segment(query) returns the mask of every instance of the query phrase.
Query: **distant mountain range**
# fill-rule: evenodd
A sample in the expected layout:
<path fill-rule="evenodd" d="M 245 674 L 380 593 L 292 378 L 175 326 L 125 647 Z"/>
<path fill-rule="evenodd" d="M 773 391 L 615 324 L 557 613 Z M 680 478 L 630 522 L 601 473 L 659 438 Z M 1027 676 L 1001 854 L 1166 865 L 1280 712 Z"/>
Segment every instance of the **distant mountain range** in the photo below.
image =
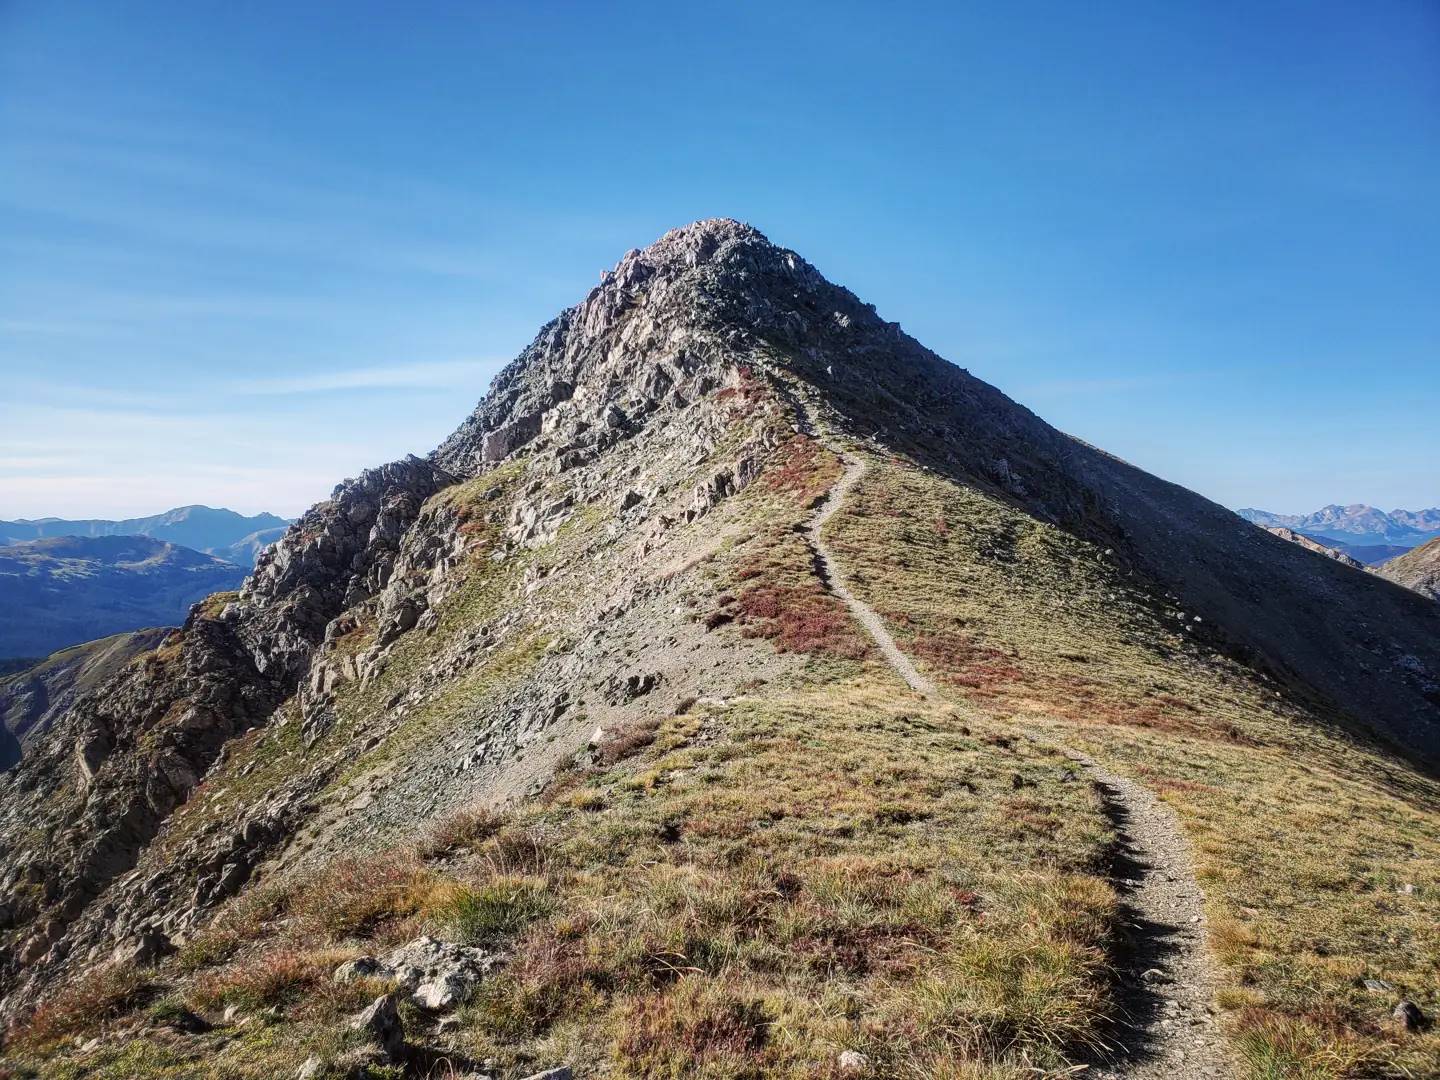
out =
<path fill-rule="evenodd" d="M 1332 547 L 1368 565 L 1378 565 L 1440 535 L 1440 507 L 1416 511 L 1394 510 L 1387 513 L 1367 504 L 1353 504 L 1348 506 L 1330 505 L 1305 515 L 1278 514 L 1254 508 L 1242 508 L 1236 512 L 1247 520 L 1268 529 L 1285 528 L 1307 537 L 1325 546 Z"/>
<path fill-rule="evenodd" d="M 103 636 L 148 626 L 175 625 L 184 619 L 191 605 L 213 592 L 238 587 L 249 569 L 176 544 L 148 537 L 128 536 L 58 536 L 0 545 L 0 657 L 43 657 L 58 649 Z"/>
<path fill-rule="evenodd" d="M 190 548 L 248 568 L 253 566 L 259 551 L 280 538 L 288 520 L 269 513 L 247 516 L 228 509 L 218 509 L 200 505 L 191 505 L 172 509 L 153 516 L 120 520 L 43 518 L 0 522 L 0 544 L 61 536 L 97 537 L 112 536 L 144 536 Z"/>

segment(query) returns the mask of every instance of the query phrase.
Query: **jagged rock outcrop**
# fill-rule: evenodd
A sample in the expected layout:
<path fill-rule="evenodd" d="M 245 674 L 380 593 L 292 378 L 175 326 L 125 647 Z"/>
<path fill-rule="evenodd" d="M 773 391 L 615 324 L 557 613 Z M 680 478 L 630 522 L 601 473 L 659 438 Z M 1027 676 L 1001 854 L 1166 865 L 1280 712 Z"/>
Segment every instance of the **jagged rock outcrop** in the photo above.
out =
<path fill-rule="evenodd" d="M 170 628 L 150 628 L 100 639 L 57 652 L 41 662 L 0 679 L 0 770 L 8 769 L 20 760 L 23 747 L 41 738 L 55 721 L 64 715 L 81 696 L 107 681 L 134 658 L 157 647 L 169 632 Z"/>
<path fill-rule="evenodd" d="M 152 932 L 148 915 L 162 896 L 151 881 L 134 881 L 70 932 L 72 925 L 115 878 L 129 870 L 172 811 L 187 798 L 232 738 L 267 719 L 294 692 L 329 621 L 347 605 L 372 594 L 387 582 L 400 537 L 423 502 L 449 479 L 428 462 L 412 459 L 371 470 L 337 487 L 331 498 L 308 512 L 262 560 L 238 594 L 222 594 L 196 606 L 183 628 L 74 705 L 58 723 L 41 751 L 23 761 L 0 791 L 0 827 L 9 841 L 0 854 L 0 891 L 6 897 L 0 920 L 11 935 L 1 960 L 11 981 L 23 970 L 61 963 L 74 951 L 105 952 L 110 941 Z M 197 890 L 203 900 L 233 892 L 243 883 L 247 868 L 234 860 L 221 862 L 210 885 L 202 874 Z"/>

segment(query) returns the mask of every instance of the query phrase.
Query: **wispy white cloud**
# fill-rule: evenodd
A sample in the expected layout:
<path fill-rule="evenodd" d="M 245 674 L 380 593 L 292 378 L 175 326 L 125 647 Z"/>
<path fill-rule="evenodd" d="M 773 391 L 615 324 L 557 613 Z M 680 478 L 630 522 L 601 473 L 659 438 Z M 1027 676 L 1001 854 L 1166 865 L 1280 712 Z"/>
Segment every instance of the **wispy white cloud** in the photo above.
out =
<path fill-rule="evenodd" d="M 335 484 L 367 467 L 433 448 L 460 420 L 477 394 L 465 385 L 487 378 L 491 368 L 483 362 L 431 362 L 249 381 L 253 396 L 234 390 L 217 409 L 213 383 L 208 398 L 181 389 L 171 401 L 165 395 L 93 389 L 72 403 L 29 387 L 23 403 L 0 402 L 0 520 L 27 517 L 131 517 L 190 503 L 227 506 L 245 512 L 266 510 L 292 516 L 328 494 Z M 424 408 L 395 409 L 395 395 L 407 392 L 427 398 Z M 345 397 L 326 398 L 325 391 L 362 390 Z"/>
<path fill-rule="evenodd" d="M 483 379 L 499 366 L 493 359 L 443 362 L 423 362 L 386 366 L 357 368 L 286 377 L 239 380 L 231 384 L 235 392 L 264 395 L 327 392 L 364 389 L 429 389 L 471 385 Z"/>

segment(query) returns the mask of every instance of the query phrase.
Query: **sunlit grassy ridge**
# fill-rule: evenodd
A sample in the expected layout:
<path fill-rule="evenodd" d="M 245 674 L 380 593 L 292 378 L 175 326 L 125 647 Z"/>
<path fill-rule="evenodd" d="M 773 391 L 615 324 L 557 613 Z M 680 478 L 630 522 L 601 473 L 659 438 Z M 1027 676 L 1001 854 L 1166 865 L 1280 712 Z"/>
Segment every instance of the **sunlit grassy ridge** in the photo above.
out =
<path fill-rule="evenodd" d="M 1197 874 L 1207 893 L 1212 945 L 1229 985 L 1220 998 L 1242 1054 L 1257 1076 L 1435 1075 L 1440 1072 L 1440 1036 L 1401 1032 L 1389 1016 L 1402 994 L 1433 1014 L 1440 1003 L 1440 837 L 1435 828 L 1440 789 L 1396 760 L 1348 740 L 1325 717 L 1309 714 L 1205 644 L 1206 628 L 1132 581 L 1102 552 L 991 498 L 878 456 L 871 472 L 830 527 L 831 544 L 842 552 L 859 591 L 885 615 L 902 645 L 969 706 L 992 718 L 1091 753 L 1104 764 L 1146 782 L 1176 810 L 1198 856 Z M 1389 981 L 1394 992 L 1368 993 L 1363 978 Z"/>
<path fill-rule="evenodd" d="M 341 1063 L 357 1044 L 344 1021 L 384 986 L 331 983 L 337 964 L 429 933 L 498 950 L 507 958 L 446 1035 L 406 1004 L 412 1042 L 518 1075 L 564 1062 L 621 1077 L 825 1077 L 844 1049 L 864 1053 L 872 1076 L 1019 1077 L 1069 1067 L 1109 1038 L 1117 899 L 1107 877 L 1114 836 L 1090 781 L 1059 748 L 1076 747 L 1148 785 L 1174 807 L 1191 839 L 1225 985 L 1219 1003 L 1243 1061 L 1261 1077 L 1429 1076 L 1440 1068 L 1437 1036 L 1402 1033 L 1387 1017 L 1399 993 L 1436 1011 L 1440 861 L 1431 782 L 1352 742 L 1222 655 L 1205 630 L 1095 549 L 994 499 L 879 455 L 825 533 L 853 588 L 885 616 L 900 644 L 950 695 L 922 700 L 896 679 L 818 576 L 802 527 L 841 469 L 837 455 L 800 436 L 782 443 L 757 481 L 670 542 L 652 573 L 674 584 L 683 614 L 727 642 L 761 639 L 797 661 L 787 675 L 652 712 L 575 759 L 539 796 L 501 810 L 477 807 L 383 850 L 321 863 L 249 891 L 155 970 L 110 965 L 51 1000 L 11 1049 L 22 1075 L 105 1078 L 218 1076 L 246 1080 L 290 1075 L 310 1056 Z M 496 514 L 524 473 L 520 463 L 437 496 L 430 510 L 457 513 L 473 547 L 464 580 L 437 612 L 439 641 L 528 604 L 524 627 L 470 672 L 408 714 L 394 735 L 336 772 L 335 786 L 448 729 L 500 688 L 524 680 L 549 640 L 564 648 L 566 593 L 521 592 L 526 568 L 558 567 L 601 541 L 603 515 L 578 515 L 553 543 L 492 561 Z M 295 716 L 238 742 L 227 769 L 175 822 L 226 815 L 305 766 Z M 341 688 L 331 741 L 363 731 L 429 659 L 434 640 L 402 639 L 377 679 Z M 231 1005 L 250 1019 L 200 1034 L 177 1033 L 192 1013 L 216 1019 Z M 103 1030 L 104 1047 L 78 1058 L 57 1051 Z M 363 649 L 374 628 L 360 623 L 340 648 Z M 439 1058 L 420 1058 L 411 1074 L 446 1076 Z M 1367 976 L 1395 984 L 1390 995 L 1365 991 Z"/>
<path fill-rule="evenodd" d="M 541 800 L 498 816 L 475 815 L 433 840 L 369 860 L 335 863 L 318 880 L 241 900 L 178 958 L 154 974 L 111 972 L 112 984 L 90 986 L 41 1015 L 34 1041 L 90 1029 L 105 1001 L 144 1006 L 171 1000 L 196 1011 L 282 1006 L 281 1016 L 206 1046 L 215 1075 L 264 1076 L 298 1065 L 310 1052 L 337 1053 L 336 1020 L 374 988 L 331 988 L 328 973 L 350 955 L 389 947 L 423 930 L 514 950 L 507 967 L 462 1014 L 465 1050 L 507 1062 L 605 1059 L 619 1076 L 825 1076 L 842 1048 L 861 1049 L 888 1075 L 1010 1075 L 1026 1064 L 1057 1064 L 1092 1038 L 1107 1007 L 1106 949 L 1115 898 L 1098 872 L 1111 837 L 1089 785 L 1074 778 L 1064 757 L 966 726 L 948 708 L 907 698 L 885 677 L 823 668 L 826 679 L 662 720 L 651 745 L 627 760 L 570 770 Z M 96 1076 L 123 1076 L 137 1058 L 177 1054 L 175 1076 L 201 1047 L 146 1029 L 147 1050 L 116 1047 Z"/>
<path fill-rule="evenodd" d="M 724 539 L 679 572 L 695 618 L 720 635 L 765 638 L 802 659 L 792 675 L 610 732 L 594 756 L 563 772 L 542 796 L 499 813 L 477 810 L 383 853 L 339 861 L 255 890 L 226 907 L 207 930 L 153 971 L 110 967 L 51 1002 L 17 1044 L 45 1075 L 115 1077 L 212 1075 L 242 1078 L 284 1075 L 311 1055 L 338 1061 L 353 1041 L 341 1021 L 375 993 L 374 986 L 332 986 L 332 968 L 360 952 L 377 953 L 426 931 L 503 950 L 508 962 L 464 1011 L 452 1049 L 515 1073 L 563 1061 L 602 1064 L 616 1076 L 827 1076 L 845 1048 L 866 1053 L 875 1075 L 1012 1076 L 1069 1062 L 1101 1040 L 1111 1005 L 1108 955 L 1116 902 L 1105 873 L 1113 836 L 1092 787 L 1064 756 L 910 693 L 879 661 L 819 580 L 799 527 L 838 472 L 838 461 L 804 439 L 783 445 L 770 469 L 705 528 Z M 214 1017 L 233 1005 L 255 1020 L 183 1037 L 165 1026 L 188 1011 Z M 259 772 L 287 767 L 278 729 L 237 752 Z M 60 1042 L 107 1029 L 106 1048 L 76 1064 L 52 1053 Z M 406 1011 L 416 1041 L 425 1042 L 428 1020 Z M 477 589 L 495 572 L 477 557 Z"/>

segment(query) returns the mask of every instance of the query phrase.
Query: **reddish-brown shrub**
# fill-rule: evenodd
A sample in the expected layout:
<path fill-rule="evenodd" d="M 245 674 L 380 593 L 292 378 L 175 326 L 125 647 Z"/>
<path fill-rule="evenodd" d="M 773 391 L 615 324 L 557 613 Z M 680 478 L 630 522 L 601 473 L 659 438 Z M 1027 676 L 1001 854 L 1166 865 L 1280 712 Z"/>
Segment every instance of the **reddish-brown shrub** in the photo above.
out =
<path fill-rule="evenodd" d="M 143 972 L 128 964 L 111 964 L 94 970 L 55 993 L 24 1022 L 12 1029 L 9 1040 L 17 1045 L 37 1049 L 78 1034 L 96 1031 L 102 1024 L 143 1004 L 153 994 L 154 986 Z"/>
<path fill-rule="evenodd" d="M 227 968 L 202 975 L 193 984 L 189 996 L 192 1005 L 204 1011 L 232 1005 L 254 1010 L 294 1001 L 328 980 L 336 962 L 335 954 L 297 951 L 292 948 L 279 948 L 258 958 L 248 958 Z"/>
<path fill-rule="evenodd" d="M 770 639 L 780 652 L 821 653 L 849 659 L 860 659 L 870 652 L 870 643 L 860 632 L 840 602 L 820 589 L 818 584 L 811 589 L 775 584 L 755 585 L 743 592 L 737 600 L 737 613 L 747 636 Z"/>
<path fill-rule="evenodd" d="M 610 766 L 637 753 L 655 742 L 659 724 L 658 720 L 647 720 L 608 733 L 598 749 L 598 757 L 601 764 Z"/>

